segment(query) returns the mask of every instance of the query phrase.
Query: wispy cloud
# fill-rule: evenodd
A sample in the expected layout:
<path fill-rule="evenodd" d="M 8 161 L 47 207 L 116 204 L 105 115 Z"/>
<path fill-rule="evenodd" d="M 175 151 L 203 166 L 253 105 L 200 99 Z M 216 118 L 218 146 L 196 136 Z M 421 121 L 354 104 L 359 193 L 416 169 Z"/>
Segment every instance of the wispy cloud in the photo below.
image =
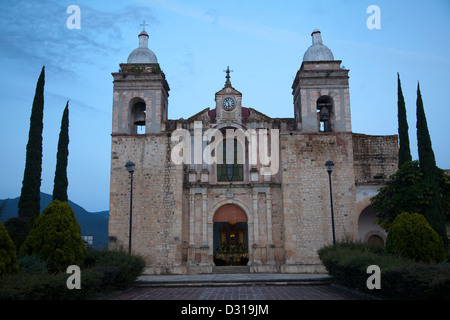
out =
<path fill-rule="evenodd" d="M 365 41 L 343 40 L 336 40 L 330 39 L 328 43 L 334 44 L 345 47 L 350 47 L 354 49 L 354 52 L 370 52 L 372 55 L 379 56 L 385 55 L 391 58 L 396 57 L 402 60 L 407 60 L 411 61 L 415 63 L 419 63 L 419 62 L 424 64 L 429 63 L 433 64 L 440 65 L 450 66 L 450 58 L 445 54 L 439 54 L 440 52 L 434 53 L 422 52 L 418 49 L 414 50 L 406 50 L 399 47 L 390 46 L 375 44 Z"/>
<path fill-rule="evenodd" d="M 179 3 L 171 1 L 161 0 L 135 0 L 136 3 L 149 4 L 177 14 L 190 19 L 203 22 L 207 24 L 214 24 L 239 33 L 252 36 L 275 43 L 287 45 L 291 45 L 299 42 L 304 35 L 288 30 L 264 25 L 256 21 L 248 20 L 240 20 L 229 14 L 229 11 L 225 10 L 219 11 L 209 6 L 202 8 L 194 5 L 190 2 L 185 2 Z"/>
<path fill-rule="evenodd" d="M 153 14 L 148 7 L 127 6 L 120 10 L 113 13 L 96 9 L 88 5 L 80 4 L 82 27 L 78 30 L 69 30 L 65 24 L 69 16 L 66 12 L 67 8 L 61 2 L 49 0 L 31 1 L 20 1 L 2 0 L 0 7 L 0 56 L 19 61 L 25 61 L 37 64 L 43 64 L 58 71 L 70 74 L 74 73 L 74 66 L 80 63 L 90 65 L 98 63 L 98 59 L 93 63 L 92 55 L 105 57 L 120 49 L 122 37 L 121 29 L 134 23 L 140 19 L 153 19 Z"/>

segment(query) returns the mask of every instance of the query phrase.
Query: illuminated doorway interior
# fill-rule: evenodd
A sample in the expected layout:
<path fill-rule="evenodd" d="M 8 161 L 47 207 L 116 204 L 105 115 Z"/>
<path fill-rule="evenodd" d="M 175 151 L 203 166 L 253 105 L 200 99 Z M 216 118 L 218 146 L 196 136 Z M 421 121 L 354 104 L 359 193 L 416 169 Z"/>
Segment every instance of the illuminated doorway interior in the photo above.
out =
<path fill-rule="evenodd" d="M 229 204 L 223 206 L 217 210 L 213 220 L 214 224 L 213 229 L 213 234 L 214 262 L 216 266 L 248 265 L 248 228 L 247 217 L 244 211 L 236 205 Z"/>

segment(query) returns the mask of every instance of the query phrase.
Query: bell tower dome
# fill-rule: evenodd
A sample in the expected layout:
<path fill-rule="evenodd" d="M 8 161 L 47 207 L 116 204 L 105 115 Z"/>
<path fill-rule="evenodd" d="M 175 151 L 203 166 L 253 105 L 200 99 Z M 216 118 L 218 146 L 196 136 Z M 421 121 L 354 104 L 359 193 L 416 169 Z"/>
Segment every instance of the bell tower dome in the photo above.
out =
<path fill-rule="evenodd" d="M 144 28 L 138 37 L 139 39 L 139 47 L 132 51 L 129 56 L 127 62 L 128 63 L 158 63 L 157 58 L 154 52 L 148 48 L 148 41 L 149 37 L 146 31 L 145 30 L 145 20 L 144 22 Z"/>
<path fill-rule="evenodd" d="M 139 47 L 131 52 L 127 59 L 127 63 L 120 64 L 119 72 L 112 74 L 114 78 L 113 97 L 113 121 L 112 134 L 118 134 L 134 135 L 139 134 L 158 134 L 165 130 L 165 122 L 167 121 L 168 109 L 169 86 L 153 51 L 148 48 L 148 35 L 145 29 L 146 23 L 140 25 L 144 27 L 139 36 Z"/>
<path fill-rule="evenodd" d="M 304 54 L 303 61 L 331 61 L 335 59 L 331 51 L 327 46 L 323 45 L 323 43 L 320 30 L 316 29 L 311 33 L 312 39 L 312 44 Z"/>
<path fill-rule="evenodd" d="M 312 33 L 312 44 L 304 54 L 301 66 L 297 73 L 292 87 L 293 91 L 294 113 L 297 126 L 297 130 L 308 133 L 351 132 L 351 123 L 348 72 L 350 71 L 343 68 L 340 60 L 335 60 L 333 54 L 329 48 L 323 44 L 321 33 L 317 28 Z"/>

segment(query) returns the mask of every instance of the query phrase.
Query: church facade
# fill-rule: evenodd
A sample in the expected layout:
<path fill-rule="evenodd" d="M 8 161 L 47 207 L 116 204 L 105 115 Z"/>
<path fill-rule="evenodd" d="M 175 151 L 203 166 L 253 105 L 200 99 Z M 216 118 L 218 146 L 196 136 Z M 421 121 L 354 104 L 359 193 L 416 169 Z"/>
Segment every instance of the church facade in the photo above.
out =
<path fill-rule="evenodd" d="M 348 72 L 324 44 L 319 29 L 312 32 L 312 44 L 306 51 L 292 86 L 293 118 L 272 118 L 242 104 L 242 93 L 233 87 L 228 69 L 224 86 L 215 93 L 215 105 L 185 119 L 175 120 L 168 119 L 169 84 L 159 66 L 156 55 L 148 48 L 148 35 L 145 29 L 139 34 L 139 47 L 131 52 L 126 63 L 120 64 L 120 72 L 114 73 L 110 195 L 109 248 L 128 248 L 145 258 L 147 266 L 145 274 L 178 274 L 211 273 L 216 265 L 247 265 L 251 272 L 316 273 L 325 271 L 316 251 L 332 241 L 347 237 L 383 246 L 387 234 L 374 223 L 376 217 L 369 200 L 397 169 L 398 157 L 398 136 L 371 136 L 352 132 Z M 124 165 L 131 160 L 135 166 L 132 181 Z M 330 176 L 325 164 L 333 161 Z"/>

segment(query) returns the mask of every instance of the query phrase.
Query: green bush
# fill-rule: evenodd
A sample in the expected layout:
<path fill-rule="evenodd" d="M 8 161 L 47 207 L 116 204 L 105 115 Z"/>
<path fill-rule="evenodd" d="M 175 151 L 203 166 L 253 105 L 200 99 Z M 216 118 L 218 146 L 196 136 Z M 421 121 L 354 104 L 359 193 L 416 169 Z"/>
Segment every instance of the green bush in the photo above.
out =
<path fill-rule="evenodd" d="M 4 274 L 15 273 L 19 272 L 19 265 L 17 261 L 16 253 L 16 249 L 14 244 L 6 229 L 0 220 L 0 276 Z"/>
<path fill-rule="evenodd" d="M 327 270 L 337 284 L 363 292 L 389 299 L 419 299 L 423 300 L 428 299 L 450 299 L 450 265 L 446 263 L 437 265 L 433 264 L 417 263 L 413 261 L 386 253 L 384 249 L 372 247 L 361 243 L 351 242 L 343 242 L 321 248 L 318 252 L 319 256 Z M 367 280 L 370 275 L 366 273 L 369 265 L 377 265 L 381 271 L 381 290 L 376 289 L 370 290 L 367 287 Z"/>
<path fill-rule="evenodd" d="M 48 205 L 35 221 L 33 226 L 25 241 L 20 249 L 19 256 L 34 255 L 47 263 L 48 271 L 55 273 L 65 271 L 69 265 L 77 265 L 81 267 L 86 253 L 86 249 L 81 238 L 81 231 L 72 208 L 67 202 L 62 202 L 55 200 Z"/>
<path fill-rule="evenodd" d="M 131 286 L 136 279 L 143 271 L 145 267 L 145 262 L 143 258 L 139 256 L 131 255 L 122 251 L 96 250 L 88 250 L 85 261 L 85 266 L 88 267 L 92 266 L 103 267 L 112 267 L 117 268 L 118 272 L 113 278 L 113 287 L 122 290 Z"/>
<path fill-rule="evenodd" d="M 101 275 L 99 284 L 98 285 L 98 292 L 105 293 L 113 292 L 113 291 L 117 290 L 116 286 L 116 278 L 120 271 L 120 269 L 116 267 L 106 266 L 96 266 L 94 267 L 86 270 L 90 270 L 96 272 L 97 272 Z"/>
<path fill-rule="evenodd" d="M 443 300 L 450 300 L 450 266 L 430 265 L 421 263 L 417 263 L 391 270 L 382 274 L 382 290 L 386 298 L 394 299 L 425 300 L 432 300 L 436 299 Z"/>
<path fill-rule="evenodd" d="M 46 262 L 41 260 L 35 256 L 33 255 L 27 255 L 19 259 L 20 273 L 33 273 L 31 274 L 40 273 L 46 273 L 47 269 Z"/>
<path fill-rule="evenodd" d="M 25 273 L 12 276 L 0 277 L 0 300 L 69 300 L 92 299 L 97 297 L 100 291 L 102 276 L 99 270 L 81 270 L 81 289 L 68 290 L 67 285 L 67 280 L 70 275 L 64 272 L 58 273 Z"/>
<path fill-rule="evenodd" d="M 67 287 L 67 281 L 70 276 L 66 271 L 55 273 L 46 273 L 45 264 L 35 256 L 25 256 L 20 259 L 20 274 L 8 275 L 0 277 L 0 300 L 65 300 L 98 299 L 115 291 L 129 288 L 144 269 L 145 263 L 143 259 L 123 252 L 102 250 L 89 249 L 84 262 L 84 267 L 81 271 L 81 289 L 75 289 L 69 290 Z"/>
<path fill-rule="evenodd" d="M 367 268 L 371 265 L 375 265 L 379 266 L 381 270 L 388 270 L 408 264 L 407 260 L 394 257 L 386 254 L 383 248 L 372 246 L 358 242 L 348 241 L 339 242 L 334 245 L 325 246 L 318 251 L 319 257 L 323 263 L 329 274 L 333 276 L 335 282 L 344 286 L 366 292 L 373 293 L 373 291 L 369 290 L 366 285 L 367 279 L 370 275 L 367 272 Z"/>
<path fill-rule="evenodd" d="M 445 299 L 446 300 L 450 300 L 450 276 L 448 273 L 449 267 L 447 267 L 447 274 L 446 276 L 442 275 L 438 277 L 431 283 L 431 287 L 430 291 L 432 299 L 439 300 Z"/>
<path fill-rule="evenodd" d="M 27 220 L 22 218 L 16 217 L 8 219 L 4 224 L 4 225 L 8 232 L 11 238 L 15 245 L 16 249 L 16 253 L 18 252 L 20 248 L 23 243 L 24 242 L 29 230 L 31 229 L 30 222 Z"/>
<path fill-rule="evenodd" d="M 433 262 L 437 263 L 442 261 L 446 258 L 446 254 L 443 242 L 441 238 L 433 229 L 429 224 L 423 215 L 417 213 L 411 214 L 404 212 L 397 216 L 393 222 L 387 237 L 386 246 L 387 252 L 392 254 L 401 256 L 415 261 L 428 263 Z"/>

